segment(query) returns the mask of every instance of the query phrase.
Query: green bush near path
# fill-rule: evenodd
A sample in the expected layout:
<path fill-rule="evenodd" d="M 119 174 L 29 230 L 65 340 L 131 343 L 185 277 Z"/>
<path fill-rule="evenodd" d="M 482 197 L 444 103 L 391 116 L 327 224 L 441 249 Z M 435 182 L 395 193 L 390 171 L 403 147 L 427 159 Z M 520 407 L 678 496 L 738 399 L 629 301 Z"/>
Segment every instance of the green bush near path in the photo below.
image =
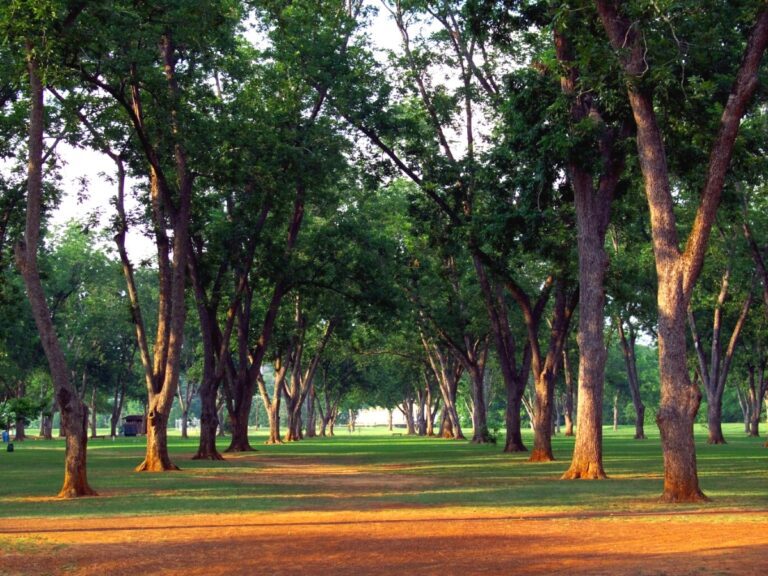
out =
<path fill-rule="evenodd" d="M 255 433 L 252 441 L 258 452 L 226 456 L 223 462 L 192 461 L 198 439 L 171 438 L 171 456 L 183 471 L 167 473 L 137 473 L 132 470 L 143 458 L 143 438 L 96 439 L 89 443 L 89 478 L 100 497 L 65 500 L 54 499 L 63 477 L 63 440 L 17 442 L 15 453 L 0 452 L 0 517 L 139 515 L 250 512 L 277 510 L 365 510 L 385 507 L 442 506 L 471 507 L 513 514 L 569 512 L 603 512 L 610 514 L 637 511 L 670 510 L 656 501 L 662 490 L 663 467 L 658 432 L 652 429 L 648 441 L 632 440 L 633 428 L 627 427 L 615 432 L 607 427 L 604 431 L 605 465 L 610 481 L 559 481 L 559 477 L 568 467 L 574 439 L 558 435 L 554 440 L 556 463 L 528 464 L 526 454 L 503 454 L 499 445 L 481 445 L 431 438 L 395 436 L 384 430 L 368 429 L 352 434 L 340 429 L 335 438 L 320 438 L 276 446 L 262 445 L 263 433 Z M 768 509 L 768 451 L 762 438 L 745 438 L 742 425 L 725 425 L 727 445 L 707 446 L 705 428 L 696 429 L 700 481 L 705 493 L 713 499 L 712 504 L 686 505 L 683 509 L 717 508 Z M 219 449 L 227 447 L 224 438 Z"/>

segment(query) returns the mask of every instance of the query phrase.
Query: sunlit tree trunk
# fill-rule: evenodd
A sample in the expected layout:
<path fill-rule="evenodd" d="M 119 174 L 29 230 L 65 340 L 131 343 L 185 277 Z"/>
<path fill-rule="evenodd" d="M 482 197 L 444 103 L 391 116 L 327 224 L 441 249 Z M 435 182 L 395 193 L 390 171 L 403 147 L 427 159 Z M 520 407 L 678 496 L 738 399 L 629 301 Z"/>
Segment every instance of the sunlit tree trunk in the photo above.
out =
<path fill-rule="evenodd" d="M 49 366 L 54 388 L 54 393 L 61 415 L 62 425 L 66 438 L 64 483 L 59 493 L 59 497 L 76 497 L 96 494 L 87 480 L 87 409 L 69 380 L 67 363 L 54 327 L 40 278 L 37 260 L 43 200 L 44 114 L 44 89 L 36 53 L 38 48 L 29 41 L 26 46 L 27 73 L 29 77 L 30 99 L 27 186 L 27 204 L 25 228 L 23 239 L 16 247 L 16 263 L 22 275 L 35 322 Z"/>
<path fill-rule="evenodd" d="M 627 93 L 637 129 L 637 150 L 650 212 L 652 237 L 658 282 L 657 296 L 659 357 L 661 397 L 657 420 L 660 429 L 665 470 L 663 500 L 670 502 L 694 502 L 706 499 L 699 487 L 693 431 L 693 425 L 701 400 L 701 393 L 690 380 L 687 368 L 686 316 L 692 290 L 699 276 L 740 124 L 757 87 L 760 63 L 768 41 L 768 10 L 762 5 L 745 48 L 743 59 L 721 117 L 719 129 L 713 144 L 695 219 L 684 249 L 680 249 L 663 137 L 657 121 L 652 94 L 640 80 L 648 71 L 647 52 L 641 28 L 621 11 L 622 5 L 614 0 L 596 0 L 599 16 L 627 76 Z"/>

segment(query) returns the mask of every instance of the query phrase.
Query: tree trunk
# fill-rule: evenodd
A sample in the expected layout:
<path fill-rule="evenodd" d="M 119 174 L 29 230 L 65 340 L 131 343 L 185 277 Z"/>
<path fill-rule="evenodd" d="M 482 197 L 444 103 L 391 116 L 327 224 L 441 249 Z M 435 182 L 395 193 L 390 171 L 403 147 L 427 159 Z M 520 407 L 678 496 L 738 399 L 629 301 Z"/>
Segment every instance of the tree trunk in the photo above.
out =
<path fill-rule="evenodd" d="M 439 435 L 441 438 L 450 439 L 454 438 L 454 432 L 451 419 L 448 414 L 448 412 L 445 407 L 444 407 L 441 413 L 441 422 L 439 430 Z"/>
<path fill-rule="evenodd" d="M 15 436 L 14 440 L 18 442 L 25 440 L 26 436 L 25 431 L 25 424 L 24 419 L 21 418 L 16 420 L 15 425 Z"/>
<path fill-rule="evenodd" d="M 97 425 L 96 402 L 96 397 L 97 395 L 95 382 L 92 388 L 91 401 L 89 410 L 91 433 L 91 438 L 95 438 L 97 435 Z"/>
<path fill-rule="evenodd" d="M 717 134 L 713 144 L 695 219 L 684 249 L 680 248 L 663 136 L 658 125 L 652 95 L 639 80 L 648 72 L 643 31 L 634 21 L 620 12 L 620 5 L 615 1 L 597 0 L 598 13 L 614 50 L 619 53 L 620 62 L 628 77 L 627 92 L 637 128 L 637 151 L 650 213 L 652 239 L 658 282 L 657 294 L 659 357 L 661 388 L 661 399 L 657 420 L 661 435 L 665 469 L 663 500 L 669 502 L 695 502 L 707 499 L 699 488 L 696 462 L 693 425 L 701 400 L 701 391 L 690 381 L 687 369 L 686 316 L 692 290 L 699 275 L 741 121 L 758 85 L 758 70 L 768 39 L 768 12 L 763 5 L 746 45 L 745 52 L 723 112 Z"/>
<path fill-rule="evenodd" d="M 647 438 L 644 432 L 644 427 L 645 407 L 641 399 L 639 378 L 637 372 L 637 367 L 635 349 L 636 336 L 631 324 L 629 327 L 629 338 L 624 329 L 622 318 L 616 317 L 616 324 L 619 333 L 621 346 L 627 372 L 629 388 L 636 416 L 635 421 L 635 426 L 636 430 L 634 438 L 638 440 Z"/>
<path fill-rule="evenodd" d="M 426 402 L 425 395 L 425 390 L 417 390 L 416 415 L 416 431 L 419 436 L 426 436 L 426 425 L 425 406 Z"/>
<path fill-rule="evenodd" d="M 431 387 L 427 383 L 425 391 L 426 396 L 425 409 L 425 418 L 426 428 L 425 432 L 426 436 L 431 437 L 435 435 L 434 430 L 434 421 L 438 410 L 439 398 L 437 398 L 435 404 L 433 404 Z"/>
<path fill-rule="evenodd" d="M 602 456 L 602 431 L 603 393 L 607 352 L 604 341 L 604 281 L 608 263 L 608 257 L 604 248 L 612 201 L 616 185 L 624 169 L 623 154 L 614 151 L 614 141 L 617 135 L 608 127 L 602 124 L 598 140 L 602 161 L 602 171 L 598 186 L 594 186 L 594 175 L 578 161 L 573 160 L 568 162 L 568 175 L 574 194 L 577 228 L 579 296 L 579 320 L 577 341 L 579 350 L 577 433 L 570 469 L 563 475 L 563 479 L 606 479 Z M 577 93 L 578 71 L 571 45 L 563 33 L 555 29 L 555 46 L 558 59 L 564 66 L 561 86 L 564 93 L 574 97 L 570 112 L 571 120 L 576 124 L 588 117 L 601 120 L 600 113 L 589 91 Z"/>
<path fill-rule="evenodd" d="M 615 392 L 613 400 L 613 430 L 618 432 L 619 418 L 619 393 Z"/>
<path fill-rule="evenodd" d="M 301 440 L 301 436 L 299 428 L 300 416 L 295 410 L 295 408 L 291 406 L 292 402 L 286 398 L 287 418 L 287 433 L 285 439 L 286 442 L 292 442 Z"/>
<path fill-rule="evenodd" d="M 222 438 L 226 437 L 225 423 L 229 421 L 226 420 L 225 408 L 223 406 L 219 408 L 218 407 L 217 412 L 218 427 L 217 429 L 216 436 Z"/>
<path fill-rule="evenodd" d="M 27 189 L 27 205 L 24 238 L 16 247 L 16 261 L 22 275 L 35 322 L 49 366 L 55 392 L 55 397 L 61 413 L 62 427 L 66 435 L 65 470 L 63 485 L 59 493 L 59 497 L 76 497 L 96 494 L 89 485 L 87 478 L 87 410 L 68 378 L 69 370 L 57 336 L 40 278 L 37 260 L 43 199 L 43 180 L 42 176 L 44 152 L 44 90 L 39 71 L 35 47 L 29 40 L 25 46 L 30 88 L 30 102 Z"/>
<path fill-rule="evenodd" d="M 722 355 L 721 342 L 722 320 L 723 307 L 729 290 L 730 268 L 730 263 L 722 277 L 721 287 L 714 313 L 711 343 L 710 364 L 708 368 L 693 312 L 689 307 L 687 314 L 695 350 L 699 363 L 699 373 L 704 381 L 708 402 L 708 444 L 725 444 L 721 423 L 722 413 L 722 401 L 728 374 L 736 346 L 751 305 L 752 295 L 750 290 L 742 305 L 740 315 L 733 329 L 726 352 Z"/>
<path fill-rule="evenodd" d="M 393 431 L 393 410 L 391 409 L 387 409 L 387 421 L 388 431 L 391 432 Z"/>
<path fill-rule="evenodd" d="M 507 430 L 504 451 L 506 453 L 528 452 L 522 440 L 521 425 L 521 410 L 522 398 L 520 394 L 521 387 L 518 385 L 513 386 L 507 386 L 507 406 L 505 414 L 506 426 Z"/>
<path fill-rule="evenodd" d="M 280 406 L 279 402 L 273 404 L 267 411 L 269 423 L 269 435 L 268 439 L 265 443 L 269 445 L 282 444 L 283 442 L 280 433 L 280 416 L 279 412 Z"/>
<path fill-rule="evenodd" d="M 197 451 L 192 460 L 224 460 L 223 456 L 217 450 L 216 443 L 217 429 L 220 423 L 216 407 L 216 400 L 218 391 L 217 386 L 213 386 L 207 380 L 204 373 L 203 381 L 199 390 L 199 395 L 201 403 L 200 422 L 200 437 Z"/>
<path fill-rule="evenodd" d="M 533 415 L 534 443 L 529 462 L 547 462 L 555 460 L 551 447 L 553 407 L 552 403 L 554 399 L 554 374 L 549 371 L 545 371 L 537 376 L 535 384 L 536 395 L 535 400 L 535 407 Z"/>
<path fill-rule="evenodd" d="M 314 383 L 311 383 L 308 395 L 308 400 L 306 403 L 307 414 L 306 431 L 306 438 L 313 438 L 317 436 L 316 427 L 315 394 Z"/>
<path fill-rule="evenodd" d="M 403 413 L 406 425 L 407 435 L 416 435 L 416 427 L 414 421 L 413 407 L 414 403 L 412 397 L 407 397 L 403 399 L 402 404 L 398 406 L 399 410 Z"/>
<path fill-rule="evenodd" d="M 505 413 L 506 435 L 504 452 L 509 453 L 528 451 L 522 440 L 520 411 L 522 399 L 530 370 L 530 346 L 526 347 L 523 356 L 523 365 L 520 371 L 517 370 L 515 355 L 515 341 L 510 330 L 508 316 L 508 311 L 501 289 L 494 289 L 489 280 L 479 252 L 473 250 L 473 262 L 479 281 L 483 298 L 490 321 L 495 346 L 507 395 L 507 404 Z"/>
<path fill-rule="evenodd" d="M 184 409 L 186 410 L 182 410 L 181 434 L 181 439 L 188 439 L 188 410 Z"/>
<path fill-rule="evenodd" d="M 158 472 L 180 470 L 177 466 L 173 464 L 168 453 L 167 434 L 170 407 L 162 401 L 162 396 L 151 398 L 147 418 L 147 442 L 145 460 L 136 467 L 135 471 L 139 472 L 143 471 Z"/>
<path fill-rule="evenodd" d="M 766 390 L 768 387 L 768 380 L 765 379 L 765 360 L 761 360 L 757 381 L 755 381 L 754 366 L 749 366 L 749 388 L 748 395 L 745 402 L 748 406 L 747 414 L 749 415 L 749 426 L 747 430 L 749 436 L 759 437 L 759 426 L 762 409 L 763 398 L 766 396 Z M 768 397 L 766 400 L 766 414 L 768 417 Z"/>
<path fill-rule="evenodd" d="M 563 350 L 563 365 L 565 384 L 564 404 L 565 436 L 574 436 L 573 423 L 573 380 L 568 359 L 567 351 Z"/>
<path fill-rule="evenodd" d="M 699 488 L 693 430 L 694 421 L 701 401 L 701 392 L 689 379 L 686 361 L 685 312 L 686 306 L 677 295 L 666 296 L 663 291 L 660 295 L 660 309 L 668 309 L 668 315 L 661 315 L 659 321 L 659 354 L 662 397 L 657 416 L 657 422 L 661 435 L 665 469 L 663 500 L 670 502 L 693 502 L 707 500 Z"/>
<path fill-rule="evenodd" d="M 15 441 L 19 442 L 25 440 L 26 436 L 25 431 L 25 423 L 24 418 L 17 418 L 15 424 Z M 19 381 L 17 388 L 17 398 L 21 399 L 25 397 L 26 393 L 26 387 L 24 381 Z"/>
<path fill-rule="evenodd" d="M 248 434 L 248 423 L 252 406 L 252 400 L 245 399 L 229 416 L 231 430 L 231 437 L 230 444 L 225 451 L 229 453 L 238 452 L 249 452 L 255 450 L 250 444 Z"/>
<path fill-rule="evenodd" d="M 708 426 L 708 438 L 707 443 L 713 445 L 726 444 L 722 429 L 722 396 L 708 394 L 707 416 Z"/>
<path fill-rule="evenodd" d="M 110 434 L 113 438 L 117 436 L 119 423 L 122 412 L 125 394 L 125 380 L 121 378 L 121 382 L 115 390 L 113 401 L 112 411 L 110 417 Z"/>
<path fill-rule="evenodd" d="M 532 363 L 534 376 L 535 408 L 533 412 L 534 445 L 529 462 L 545 462 L 554 460 L 551 443 L 554 391 L 556 376 L 562 360 L 562 352 L 568 332 L 570 321 L 576 304 L 575 291 L 569 298 L 564 278 L 559 278 L 556 284 L 555 301 L 550 330 L 550 340 L 546 356 L 542 358 L 538 340 L 538 321 L 534 318 L 528 302 L 524 307 L 524 313 L 529 334 L 529 344 L 534 350 Z M 583 401 L 579 393 L 579 403 Z"/>
<path fill-rule="evenodd" d="M 55 406 L 49 414 L 42 414 L 41 418 L 40 435 L 43 439 L 52 440 L 53 415 L 55 414 Z"/>
<path fill-rule="evenodd" d="M 487 417 L 485 393 L 483 373 L 483 368 L 475 362 L 470 368 L 469 373 L 472 390 L 472 412 L 473 434 L 471 441 L 472 443 L 481 444 L 489 442 L 489 432 L 487 424 Z"/>

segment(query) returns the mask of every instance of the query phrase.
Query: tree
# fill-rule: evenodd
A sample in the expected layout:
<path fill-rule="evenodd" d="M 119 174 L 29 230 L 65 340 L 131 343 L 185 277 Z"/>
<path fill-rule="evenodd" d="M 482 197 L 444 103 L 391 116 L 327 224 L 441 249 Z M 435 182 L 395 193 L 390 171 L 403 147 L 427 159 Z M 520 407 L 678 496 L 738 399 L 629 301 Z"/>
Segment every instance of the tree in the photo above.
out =
<path fill-rule="evenodd" d="M 757 87 L 757 74 L 768 39 L 768 11 L 763 1 L 750 8 L 755 24 L 751 31 L 723 108 L 716 136 L 711 146 L 709 161 L 694 222 L 684 248 L 680 249 L 666 149 L 653 100 L 653 75 L 646 74 L 652 67 L 647 55 L 648 42 L 642 20 L 637 24 L 628 6 L 611 0 L 597 0 L 596 4 L 601 21 L 626 77 L 627 93 L 637 129 L 637 150 L 651 216 L 651 224 L 658 285 L 657 301 L 658 311 L 659 360 L 661 376 L 662 397 L 657 419 L 661 433 L 665 467 L 664 500 L 670 502 L 700 501 L 706 499 L 699 487 L 693 436 L 693 423 L 700 404 L 701 394 L 688 375 L 686 364 L 685 318 L 692 291 L 699 274 L 740 124 Z"/>
<path fill-rule="evenodd" d="M 192 166 L 198 153 L 202 153 L 200 140 L 195 138 L 196 122 L 204 112 L 190 104 L 201 90 L 210 89 L 204 82 L 208 68 L 204 65 L 223 44 L 231 41 L 240 14 L 228 1 L 202 1 L 180 5 L 171 2 L 149 7 L 128 4 L 117 10 L 96 4 L 84 11 L 77 30 L 78 50 L 69 63 L 92 95 L 106 94 L 122 113 L 122 122 L 127 122 L 142 158 L 143 172 L 149 179 L 149 205 L 158 259 L 158 295 L 157 330 L 151 352 L 133 275 L 133 266 L 125 251 L 124 238 L 128 223 L 122 203 L 124 173 L 118 164 L 119 190 L 118 196 L 119 232 L 116 236 L 130 296 L 140 356 L 144 370 L 148 401 L 147 454 L 137 470 L 161 471 L 178 469 L 170 460 L 167 448 L 168 416 L 176 394 L 186 312 L 185 289 L 187 277 L 188 251 L 194 179 Z M 154 122 L 152 118 L 165 118 L 167 122 Z"/>
<path fill-rule="evenodd" d="M 570 101 L 570 121 L 569 134 L 576 144 L 566 164 L 568 177 L 574 193 L 579 261 L 579 321 L 577 341 L 579 347 L 577 433 L 571 465 L 564 475 L 564 479 L 601 479 L 606 477 L 602 460 L 602 403 L 606 357 L 607 353 L 604 338 L 605 277 L 608 265 L 608 257 L 605 248 L 611 205 L 625 165 L 621 142 L 628 134 L 629 121 L 620 117 L 615 120 L 605 117 L 599 94 L 594 94 L 588 81 L 583 82 L 575 58 L 575 48 L 569 34 L 573 26 L 566 21 L 561 23 L 555 22 L 554 44 L 558 60 L 563 69 L 561 80 L 562 91 Z M 595 146 L 599 161 L 599 173 L 590 166 L 596 163 L 584 155 L 583 146 Z"/>
<path fill-rule="evenodd" d="M 46 32 L 56 23 L 50 21 L 46 6 L 37 6 L 38 10 L 31 10 L 27 7 L 13 5 L 2 13 L 2 28 L 25 57 L 29 96 L 28 149 L 26 200 L 26 219 L 23 239 L 15 246 L 16 263 L 23 277 L 32 312 L 49 365 L 66 439 L 65 472 L 63 485 L 59 497 L 76 497 L 96 494 L 87 480 L 87 410 L 69 379 L 69 371 L 62 347 L 55 330 L 40 277 L 37 254 L 40 242 L 43 206 L 44 163 L 47 155 L 44 145 L 45 122 L 44 87 L 43 78 L 47 71 L 40 60 L 52 50 Z M 65 14 L 64 25 L 77 16 L 78 9 Z"/>
<path fill-rule="evenodd" d="M 728 317 L 726 301 L 731 295 L 735 255 L 733 233 L 728 237 L 724 232 L 722 241 L 730 246 L 725 257 L 724 269 L 720 281 L 720 287 L 714 306 L 708 359 L 705 348 L 706 337 L 702 337 L 697 324 L 693 302 L 688 306 L 688 321 L 697 361 L 697 375 L 704 385 L 707 396 L 707 408 L 708 444 L 722 444 L 726 443 L 722 430 L 722 409 L 723 395 L 739 338 L 744 327 L 753 297 L 752 281 L 744 279 L 738 283 L 747 286 L 734 322 L 727 323 Z M 723 351 L 722 332 L 730 326 L 731 332 L 726 349 Z"/>

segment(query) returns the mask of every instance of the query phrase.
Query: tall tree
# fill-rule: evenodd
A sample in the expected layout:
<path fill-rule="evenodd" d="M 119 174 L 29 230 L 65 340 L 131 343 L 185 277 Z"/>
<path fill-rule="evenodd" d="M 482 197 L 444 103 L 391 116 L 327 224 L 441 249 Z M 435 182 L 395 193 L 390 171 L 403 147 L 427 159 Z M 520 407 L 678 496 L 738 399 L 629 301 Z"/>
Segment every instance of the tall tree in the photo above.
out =
<path fill-rule="evenodd" d="M 637 129 L 637 150 L 651 216 L 652 235 L 658 283 L 657 302 L 658 310 L 659 360 L 663 398 L 656 418 L 661 432 L 665 469 L 663 500 L 670 502 L 704 501 L 705 497 L 699 486 L 692 426 L 701 400 L 701 393 L 691 381 L 687 371 L 685 321 L 692 290 L 699 275 L 733 150 L 741 119 L 745 114 L 757 87 L 759 66 L 768 41 L 768 10 L 765 2 L 755 2 L 750 11 L 754 23 L 735 74 L 731 90 L 727 93 L 716 135 L 710 149 L 709 161 L 694 222 L 684 248 L 680 248 L 667 153 L 653 99 L 654 93 L 653 74 L 647 74 L 656 63 L 648 58 L 648 40 L 643 20 L 637 20 L 631 4 L 609 0 L 597 0 L 596 4 L 601 21 L 626 77 L 627 93 Z"/>
<path fill-rule="evenodd" d="M 29 6 L 12 5 L 2 12 L 2 24 L 6 34 L 12 37 L 25 57 L 29 95 L 26 218 L 23 240 L 17 243 L 15 250 L 17 265 L 23 277 L 32 312 L 50 368 L 51 376 L 66 438 L 65 472 L 63 485 L 59 493 L 60 497 L 75 497 L 95 494 L 87 479 L 87 409 L 69 378 L 69 371 L 63 349 L 56 332 L 41 280 L 37 257 L 40 241 L 43 207 L 43 191 L 44 163 L 48 154 L 44 142 L 45 124 L 44 81 L 45 69 L 41 64 L 41 58 L 51 53 L 47 32 L 55 22 L 46 21 L 49 16 L 45 6 L 31 11 Z M 66 15 L 67 20 L 76 18 L 77 10 Z"/>
<path fill-rule="evenodd" d="M 561 84 L 563 92 L 570 100 L 570 136 L 578 142 L 567 163 L 569 180 L 574 192 L 579 261 L 579 315 L 578 338 L 579 354 L 577 428 L 576 441 L 571 464 L 563 479 L 605 479 L 602 457 L 602 403 L 606 357 L 607 353 L 604 338 L 605 278 L 608 265 L 608 257 L 605 248 L 611 205 L 624 168 L 624 154 L 620 140 L 628 135 L 628 121 L 622 119 L 612 122 L 602 112 L 598 94 L 582 84 L 572 39 L 568 35 L 573 26 L 567 22 L 555 23 L 555 48 L 558 60 L 563 69 Z M 594 138 L 600 160 L 600 171 L 598 176 L 585 159 L 580 144 L 579 131 L 589 131 L 590 126 L 595 133 Z"/>

